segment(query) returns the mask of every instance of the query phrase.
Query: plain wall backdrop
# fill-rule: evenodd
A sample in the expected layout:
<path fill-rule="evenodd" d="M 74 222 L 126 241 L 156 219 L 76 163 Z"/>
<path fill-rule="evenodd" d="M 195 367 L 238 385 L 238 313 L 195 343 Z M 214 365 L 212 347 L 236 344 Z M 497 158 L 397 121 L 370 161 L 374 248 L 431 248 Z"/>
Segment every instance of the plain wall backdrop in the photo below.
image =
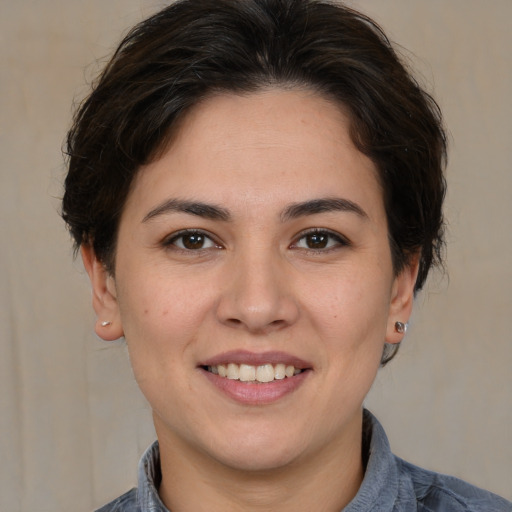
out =
<path fill-rule="evenodd" d="M 72 115 L 72 103 L 84 98 L 89 83 L 128 27 L 166 4 L 155 0 L 20 0 L 0 2 L 0 432 L 0 510 L 4 512 L 89 511 L 135 485 L 138 457 L 154 437 L 150 411 L 133 380 L 123 342 L 103 343 L 94 336 L 89 284 L 80 262 L 73 260 L 70 240 L 58 213 L 64 169 L 61 146 Z M 446 211 L 448 223 L 448 276 L 435 275 L 417 301 L 409 332 L 396 360 L 381 371 L 366 404 L 386 426 L 394 452 L 414 463 L 458 476 L 512 499 L 512 170 L 512 2 L 511 0 L 354 0 L 349 3 L 375 18 L 403 51 L 441 105 L 450 135 L 449 188 Z"/>

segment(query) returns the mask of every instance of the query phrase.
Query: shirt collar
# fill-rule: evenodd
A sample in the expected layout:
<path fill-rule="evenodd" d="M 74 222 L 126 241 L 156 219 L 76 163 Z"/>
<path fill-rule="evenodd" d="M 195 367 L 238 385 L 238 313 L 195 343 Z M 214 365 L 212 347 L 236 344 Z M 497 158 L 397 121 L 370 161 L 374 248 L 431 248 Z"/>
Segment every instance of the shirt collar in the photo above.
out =
<path fill-rule="evenodd" d="M 342 512 L 366 512 L 373 511 L 385 512 L 392 511 L 398 494 L 399 480 L 399 473 L 395 457 L 391 451 L 387 437 L 382 426 L 378 421 L 368 410 L 364 410 L 363 417 L 363 460 L 366 456 L 367 464 L 363 481 L 354 499 L 344 508 Z"/>
<path fill-rule="evenodd" d="M 138 480 L 137 499 L 140 512 L 169 512 L 161 500 L 158 494 L 158 489 L 161 480 L 160 457 L 158 440 L 149 447 L 143 455 L 140 461 L 138 471 Z"/>

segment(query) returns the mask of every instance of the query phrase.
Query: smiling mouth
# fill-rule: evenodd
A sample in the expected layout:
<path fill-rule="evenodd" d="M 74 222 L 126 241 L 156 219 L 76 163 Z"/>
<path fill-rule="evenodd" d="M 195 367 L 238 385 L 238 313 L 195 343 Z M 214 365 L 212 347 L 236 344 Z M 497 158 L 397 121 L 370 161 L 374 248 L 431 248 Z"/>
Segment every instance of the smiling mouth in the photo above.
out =
<path fill-rule="evenodd" d="M 274 364 L 253 365 L 245 364 L 227 363 L 229 364 L 220 364 L 212 366 L 204 366 L 203 368 L 207 371 L 222 378 L 250 383 L 268 383 L 278 380 L 282 380 L 293 377 L 305 371 L 292 365 L 287 365 L 282 363 Z"/>

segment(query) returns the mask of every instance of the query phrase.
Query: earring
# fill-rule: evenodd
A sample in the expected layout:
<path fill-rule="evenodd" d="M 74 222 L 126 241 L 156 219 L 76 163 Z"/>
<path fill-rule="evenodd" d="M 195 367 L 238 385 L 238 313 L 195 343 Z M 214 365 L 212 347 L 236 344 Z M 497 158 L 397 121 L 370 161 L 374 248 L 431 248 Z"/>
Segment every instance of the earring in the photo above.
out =
<path fill-rule="evenodd" d="M 112 325 L 112 322 L 110 321 L 103 321 L 102 323 L 101 321 L 101 326 L 104 327 L 106 327 Z"/>
<path fill-rule="evenodd" d="M 408 325 L 409 324 L 398 321 L 396 322 L 395 323 L 395 329 L 397 333 L 404 334 L 406 333 L 408 326 Z"/>

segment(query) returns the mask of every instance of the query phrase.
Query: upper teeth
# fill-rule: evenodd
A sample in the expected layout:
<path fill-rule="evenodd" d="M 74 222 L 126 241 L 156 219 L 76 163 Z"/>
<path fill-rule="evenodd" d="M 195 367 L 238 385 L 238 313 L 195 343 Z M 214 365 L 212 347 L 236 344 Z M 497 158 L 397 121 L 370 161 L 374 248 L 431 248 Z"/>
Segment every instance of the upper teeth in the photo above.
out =
<path fill-rule="evenodd" d="M 209 366 L 207 370 L 222 377 L 234 380 L 239 380 L 245 382 L 253 382 L 255 381 L 264 383 L 283 379 L 286 377 L 292 377 L 302 371 L 291 365 L 279 364 L 274 365 L 267 364 L 256 366 L 245 364 L 240 364 L 230 363 L 228 364 L 221 364 L 214 366 Z"/>

